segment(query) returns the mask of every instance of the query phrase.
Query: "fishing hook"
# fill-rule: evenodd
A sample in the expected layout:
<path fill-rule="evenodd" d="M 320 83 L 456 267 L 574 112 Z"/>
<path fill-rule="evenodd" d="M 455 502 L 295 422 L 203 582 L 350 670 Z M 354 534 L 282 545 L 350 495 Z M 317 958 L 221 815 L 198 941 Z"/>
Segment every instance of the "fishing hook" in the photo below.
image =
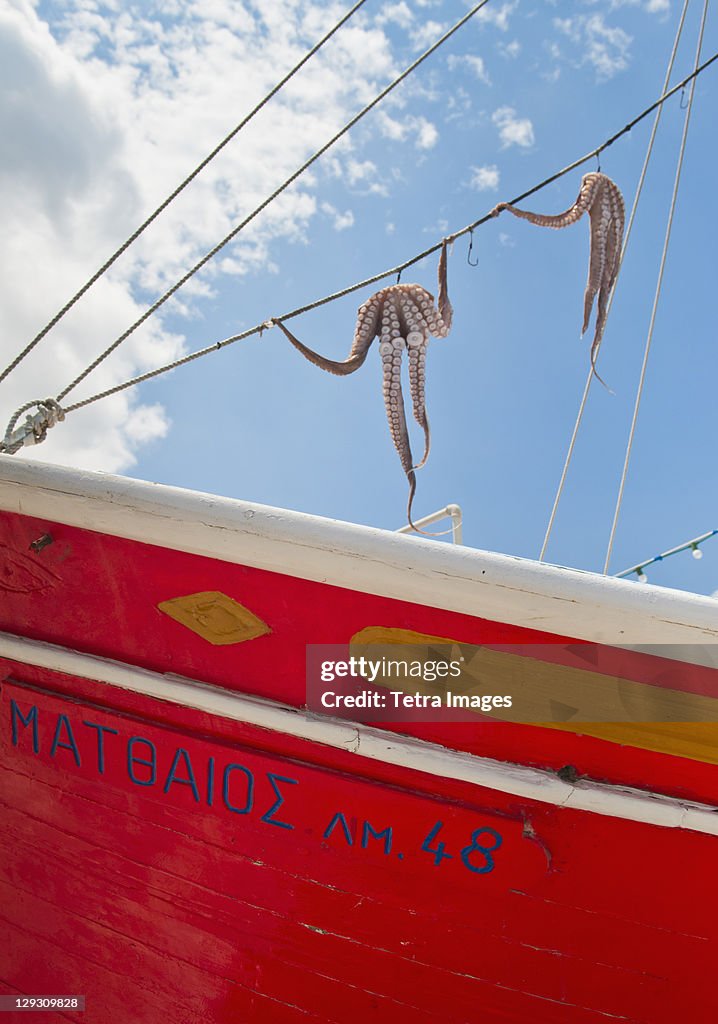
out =
<path fill-rule="evenodd" d="M 471 260 L 471 255 L 473 248 L 473 228 L 470 231 L 470 241 L 467 254 L 467 262 L 469 266 L 475 267 L 479 265 L 479 260 L 477 259 L 474 261 Z"/>

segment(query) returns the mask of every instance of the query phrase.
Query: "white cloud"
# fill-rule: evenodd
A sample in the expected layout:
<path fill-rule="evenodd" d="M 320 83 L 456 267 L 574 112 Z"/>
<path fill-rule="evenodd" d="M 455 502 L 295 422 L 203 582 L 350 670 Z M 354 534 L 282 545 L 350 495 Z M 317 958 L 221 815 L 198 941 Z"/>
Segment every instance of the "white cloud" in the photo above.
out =
<path fill-rule="evenodd" d="M 414 16 L 411 10 L 403 0 L 399 2 L 385 5 L 377 18 L 377 24 L 394 23 L 403 28 L 408 28 L 413 24 Z"/>
<path fill-rule="evenodd" d="M 488 5 L 480 10 L 475 17 L 479 21 L 493 25 L 501 31 L 507 31 L 509 26 L 509 20 L 511 15 L 518 5 L 518 0 L 513 0 L 500 5 Z"/>
<path fill-rule="evenodd" d="M 449 223 L 447 219 L 443 218 L 439 218 L 435 223 L 426 226 L 421 230 L 425 233 L 435 236 L 446 236 L 449 230 Z"/>
<path fill-rule="evenodd" d="M 34 0 L 14 0 L 0 7 L 0 132 L 4 141 L 0 175 L 0 263 L 0 367 L 43 326 L 129 232 L 228 131 L 326 29 L 327 6 L 317 0 L 298 0 L 290 5 L 245 4 L 236 0 L 148 0 L 136 6 L 88 1 L 47 6 L 52 26 L 43 21 Z M 7 416 L 27 399 L 55 394 L 144 312 L 145 308 L 289 175 L 396 72 L 391 46 L 378 18 L 363 17 L 344 27 L 321 54 L 213 162 L 71 311 L 0 388 L 0 414 Z M 206 300 L 218 294 L 226 276 L 278 271 L 273 256 L 277 240 L 304 240 L 319 209 L 317 198 L 325 175 L 356 183 L 377 196 L 388 193 L 374 165 L 350 144 L 334 147 L 329 159 L 276 201 L 173 299 L 139 329 L 69 397 L 71 402 L 177 357 L 188 348 L 183 332 L 196 334 Z M 142 393 L 125 392 L 71 415 L 50 433 L 48 443 L 28 451 L 40 458 L 117 472 L 131 467 L 141 446 L 164 437 L 171 426 L 160 404 L 143 402 Z M 400 109 L 391 120 L 399 143 L 425 150 L 435 145 L 439 134 L 431 121 Z M 409 28 L 410 6 L 400 1 L 383 10 L 384 20 Z M 349 209 L 331 213 L 337 232 L 351 227 L 354 213 Z M 242 96 L 239 111 L 227 100 L 228 96 Z M 191 347 L 211 341 L 201 334 Z"/>
<path fill-rule="evenodd" d="M 614 28 L 607 26 L 602 15 L 596 14 L 587 19 L 585 25 L 585 57 L 588 63 L 592 64 L 601 78 L 609 78 L 628 67 L 629 61 L 629 50 L 632 39 L 626 32 L 619 28 Z"/>
<path fill-rule="evenodd" d="M 165 437 L 169 429 L 170 424 L 160 404 L 141 406 L 136 409 L 126 428 L 129 437 L 133 442 L 144 443 Z"/>
<path fill-rule="evenodd" d="M 423 149 L 430 149 L 435 145 L 440 135 L 434 124 L 422 116 L 407 115 L 401 121 L 381 110 L 377 116 L 377 122 L 383 135 L 394 141 L 403 142 L 413 134 L 416 148 Z"/>
<path fill-rule="evenodd" d="M 666 14 L 670 9 L 670 0 L 610 0 L 610 10 L 627 6 L 639 7 L 651 14 Z"/>
<path fill-rule="evenodd" d="M 373 177 L 377 171 L 376 165 L 370 160 L 361 161 L 351 158 L 347 164 L 347 175 L 349 183 L 352 186 L 365 181 Z"/>
<path fill-rule="evenodd" d="M 435 43 L 443 34 L 446 30 L 448 26 L 438 22 L 430 20 L 424 24 L 414 29 L 411 34 L 412 41 L 416 50 L 422 50 L 426 49 Z"/>
<path fill-rule="evenodd" d="M 455 86 L 446 101 L 446 118 L 447 122 L 455 121 L 464 119 L 472 107 L 472 99 L 470 94 L 467 90 L 460 86 Z"/>
<path fill-rule="evenodd" d="M 408 130 L 405 122 L 401 122 L 384 111 L 380 110 L 377 115 L 376 119 L 381 132 L 386 137 L 394 141 L 404 141 Z"/>
<path fill-rule="evenodd" d="M 416 146 L 420 149 L 429 149 L 435 146 L 439 138 L 439 134 L 434 124 L 422 117 L 417 119 L 417 131 Z"/>
<path fill-rule="evenodd" d="M 589 16 L 583 15 L 571 18 L 556 18 L 553 22 L 555 28 L 575 45 L 579 55 L 576 62 L 579 66 L 587 64 L 594 66 L 599 79 L 608 79 L 629 67 L 632 37 L 621 28 L 611 26 L 606 23 L 603 14 L 594 14 Z M 555 46 L 553 56 L 560 56 L 560 50 Z"/>
<path fill-rule="evenodd" d="M 359 160 L 353 157 L 348 157 L 342 176 L 349 188 L 359 195 L 373 195 L 385 197 L 389 194 L 389 187 L 387 181 L 381 177 L 376 164 L 369 160 Z M 402 123 L 396 122 L 400 127 Z"/>
<path fill-rule="evenodd" d="M 504 45 L 499 45 L 499 52 L 502 56 L 510 58 L 517 58 L 521 51 L 521 43 L 515 39 Z"/>
<path fill-rule="evenodd" d="M 345 230 L 353 226 L 355 221 L 353 212 L 349 209 L 342 213 L 335 208 L 331 203 L 325 202 L 321 204 L 322 211 L 332 218 L 334 230 L 339 231 Z"/>
<path fill-rule="evenodd" d="M 354 215 L 351 210 L 347 210 L 343 213 L 338 212 L 334 219 L 334 230 L 339 231 L 346 230 L 354 225 Z"/>
<path fill-rule="evenodd" d="M 492 84 L 486 68 L 485 63 L 481 57 L 473 55 L 448 55 L 447 62 L 449 70 L 454 70 L 459 67 L 466 67 L 480 81 L 487 85 Z"/>
<path fill-rule="evenodd" d="M 534 145 L 534 133 L 531 119 L 517 117 L 515 109 L 506 105 L 497 109 L 492 116 L 492 121 L 499 130 L 499 137 L 504 148 L 514 145 L 526 148 Z"/>
<path fill-rule="evenodd" d="M 495 164 L 471 168 L 472 176 L 469 182 L 469 186 L 473 189 L 478 191 L 495 190 L 499 187 L 500 173 Z"/>

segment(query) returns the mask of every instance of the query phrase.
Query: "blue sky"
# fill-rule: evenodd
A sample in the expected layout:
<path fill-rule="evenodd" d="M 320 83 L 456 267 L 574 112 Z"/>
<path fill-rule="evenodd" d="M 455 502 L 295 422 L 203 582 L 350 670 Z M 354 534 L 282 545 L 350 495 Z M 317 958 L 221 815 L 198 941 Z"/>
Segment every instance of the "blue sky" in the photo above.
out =
<path fill-rule="evenodd" d="M 491 2 L 314 168 L 72 395 L 83 397 L 175 356 L 226 337 L 407 259 L 583 154 L 612 134 L 659 95 L 682 4 L 665 0 L 606 2 Z M 8 357 L 31 337 L 107 255 L 349 5 L 298 0 L 273 4 L 204 0 L 146 3 L 12 0 L 0 16 L 1 130 L 10 143 L 0 180 L 3 217 L 2 347 Z M 467 265 L 468 239 L 457 240 L 448 265 L 455 324 L 448 339 L 431 341 L 426 392 L 434 444 L 428 465 L 418 474 L 416 517 L 454 501 L 464 507 L 466 544 L 532 558 L 538 555 L 586 375 L 591 333 L 579 340 L 588 253 L 588 220 L 562 232 L 542 230 L 506 214 L 474 233 L 475 268 Z M 274 329 L 68 418 L 34 454 L 41 459 L 101 469 L 386 528 L 403 526 L 407 483 L 390 440 L 382 403 L 379 353 L 348 379 L 331 377 L 305 362 Z M 368 1 L 362 11 L 210 167 L 0 389 L 3 416 L 29 398 L 55 393 L 163 291 L 469 6 L 461 0 Z M 716 433 L 716 344 L 710 296 L 715 286 L 715 255 L 707 242 L 718 211 L 714 184 L 717 71 L 712 67 L 698 81 L 675 223 L 631 465 L 611 566 L 614 572 L 718 525 L 711 441 Z M 615 394 L 593 387 L 548 553 L 549 561 L 598 571 L 603 563 L 652 301 L 685 110 L 677 96 L 667 104 L 604 342 L 600 366 Z M 371 288 L 291 321 L 292 330 L 306 343 L 335 359 L 348 353 L 358 307 Z M 702 561 L 679 555 L 648 573 L 652 582 L 711 594 L 718 589 L 718 540 L 707 543 Z M 616 181 L 631 206 L 650 131 L 649 119 L 603 154 L 600 168 Z M 531 198 L 528 208 L 549 214 L 570 206 L 592 162 Z M 673 81 L 691 71 L 702 4 L 691 0 Z M 403 275 L 435 292 L 436 260 L 431 258 Z M 718 50 L 717 19 L 709 16 L 702 54 Z"/>

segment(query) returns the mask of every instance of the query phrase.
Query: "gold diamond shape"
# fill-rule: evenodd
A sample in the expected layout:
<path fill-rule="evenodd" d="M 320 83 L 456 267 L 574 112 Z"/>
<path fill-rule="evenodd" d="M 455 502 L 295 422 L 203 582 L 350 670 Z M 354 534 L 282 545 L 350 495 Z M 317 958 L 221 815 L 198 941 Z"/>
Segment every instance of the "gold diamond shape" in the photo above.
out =
<path fill-rule="evenodd" d="M 271 632 L 270 628 L 257 616 L 238 602 L 222 593 L 209 591 L 197 593 L 172 599 L 158 604 L 157 608 L 213 645 L 226 645 L 239 643 L 257 638 Z"/>

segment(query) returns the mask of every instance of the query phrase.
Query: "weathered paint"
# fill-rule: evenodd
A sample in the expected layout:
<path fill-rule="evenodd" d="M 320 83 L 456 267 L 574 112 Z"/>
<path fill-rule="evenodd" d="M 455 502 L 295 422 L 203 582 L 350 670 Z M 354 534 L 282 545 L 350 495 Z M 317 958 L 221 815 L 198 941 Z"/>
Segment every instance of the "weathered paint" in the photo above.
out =
<path fill-rule="evenodd" d="M 0 655 L 17 662 L 25 673 L 27 665 L 54 670 L 121 687 L 136 694 L 173 702 L 185 708 L 208 713 L 274 731 L 285 740 L 293 737 L 400 768 L 410 768 L 437 777 L 469 782 L 501 793 L 672 828 L 684 828 L 718 836 L 718 819 L 714 806 L 683 800 L 661 794 L 579 778 L 574 766 L 569 773 L 577 777 L 572 781 L 555 773 L 460 752 L 406 736 L 393 736 L 387 731 L 304 712 L 267 700 L 230 693 L 223 689 L 174 676 L 170 679 L 140 668 L 66 650 L 53 645 L 0 634 Z M 12 736 L 19 735 L 20 728 L 30 728 L 34 748 L 39 748 L 38 720 L 35 712 L 29 722 L 18 708 L 11 718 Z M 101 729 L 98 733 L 98 758 L 102 756 Z M 9 680 L 13 679 L 13 666 L 8 664 Z M 80 758 L 71 743 L 76 762 Z"/>
<path fill-rule="evenodd" d="M 44 688 L 5 682 L 1 707 L 0 788 L 4 828 L 0 840 L 0 876 L 3 978 L 21 991 L 75 991 L 88 996 L 85 1024 L 113 1019 L 187 1021 L 205 1018 L 219 1022 L 310 1019 L 349 1022 L 366 1020 L 595 1022 L 615 1019 L 655 1024 L 681 1019 L 709 1022 L 718 1010 L 710 971 L 717 934 L 713 837 L 524 800 L 415 772 L 403 773 L 355 759 L 352 775 L 340 764 L 313 764 L 314 743 L 290 757 L 263 750 L 261 730 L 250 745 L 226 739 L 221 723 L 204 716 L 200 733 L 158 722 L 157 706 L 146 698 L 129 713 L 105 708 L 115 689 L 95 684 L 93 703 L 78 699 L 76 681 L 41 672 Z M 20 714 L 13 737 L 13 701 Z M 62 697 L 47 691 L 62 685 Z"/>
<path fill-rule="evenodd" d="M 583 641 L 626 644 L 714 642 L 718 637 L 716 602 L 401 537 L 169 489 L 0 460 L 0 627 L 8 634 L 0 667 L 0 989 L 5 992 L 86 994 L 87 1011 L 63 1018 L 91 1024 L 117 1019 L 146 1024 L 329 1022 L 537 1022 L 543 1024 L 713 1022 L 718 1006 L 711 977 L 718 935 L 713 824 L 718 771 L 716 764 L 587 736 L 509 723 L 400 723 L 387 732 L 303 715 L 305 643 L 341 643 L 375 625 L 477 644 L 535 644 L 534 658 L 575 668 Z M 270 632 L 238 644 L 212 645 L 159 611 L 157 605 L 184 595 L 220 592 L 265 622 Z M 711 677 L 700 664 L 686 668 L 669 655 L 661 667 L 666 687 L 711 697 Z M 641 681 L 641 656 L 600 646 L 593 671 Z M 54 542 L 29 555 L 30 543 L 47 532 Z M 570 764 L 579 781 L 555 772 Z"/>
<path fill-rule="evenodd" d="M 305 644 L 345 642 L 376 623 L 473 644 L 549 646 L 547 657 L 556 657 L 557 644 L 567 647 L 566 657 L 579 662 L 577 639 L 539 631 L 531 625 L 514 625 L 310 580 L 138 542 L 44 519 L 0 512 L 0 533 L 9 551 L 24 553 L 35 538 L 50 532 L 54 542 L 33 556 L 46 571 L 47 587 L 27 594 L 5 588 L 0 605 L 0 629 L 165 674 L 171 673 L 301 708 L 305 701 Z M 659 791 L 678 798 L 714 803 L 718 787 L 718 766 L 683 760 L 678 773 L 673 758 L 662 753 L 555 730 L 549 740 L 545 729 L 490 721 L 475 725 L 402 723 L 388 728 L 473 754 L 555 771 L 570 763 L 581 775 L 611 783 Z M 272 632 L 241 644 L 215 647 L 159 611 L 157 605 L 174 597 L 209 590 L 223 592 L 265 622 Z M 698 739 L 710 752 L 718 746 L 718 726 L 709 725 Z M 398 538 L 405 547 L 406 575 L 413 579 L 416 555 L 410 539 Z M 616 659 L 637 659 L 635 652 L 607 649 L 609 671 L 617 671 Z M 711 670 L 698 665 L 678 668 L 700 682 Z M 643 589 L 618 581 L 629 594 L 643 594 Z M 676 663 L 665 658 L 664 672 L 676 671 Z M 690 607 L 681 607 L 679 618 L 689 615 Z M 442 569 L 436 580 L 446 579 Z"/>
<path fill-rule="evenodd" d="M 288 576 L 460 613 L 475 618 L 528 626 L 537 634 L 558 634 L 611 644 L 671 644 L 714 643 L 718 640 L 718 604 L 711 598 L 658 588 L 460 546 L 450 545 L 251 503 L 108 475 L 71 470 L 14 457 L 0 460 L 0 508 L 53 523 L 62 523 Z M 44 553 L 52 563 L 59 557 L 51 545 Z M 209 588 L 195 587 L 168 596 Z"/>

